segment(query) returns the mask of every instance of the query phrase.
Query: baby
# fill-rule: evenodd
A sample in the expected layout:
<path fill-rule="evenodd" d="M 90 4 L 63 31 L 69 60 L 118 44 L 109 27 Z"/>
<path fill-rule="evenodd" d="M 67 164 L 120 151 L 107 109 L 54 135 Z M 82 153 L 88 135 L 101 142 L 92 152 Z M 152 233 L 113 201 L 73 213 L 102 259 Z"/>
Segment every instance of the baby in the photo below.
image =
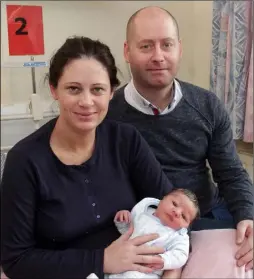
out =
<path fill-rule="evenodd" d="M 149 266 L 157 269 L 152 273 L 141 273 L 137 271 L 129 271 L 119 274 L 110 274 L 108 278 L 160 278 L 164 270 L 169 270 L 181 268 L 185 265 L 188 259 L 190 244 L 188 232 L 188 229 L 190 225 L 199 214 L 199 208 L 196 196 L 188 190 L 184 189 L 175 189 L 162 199 L 161 201 L 154 198 L 145 198 L 135 205 L 131 212 L 124 210 L 117 212 L 114 221 L 119 232 L 122 234 L 128 230 L 130 222 L 133 222 L 134 230 L 131 238 L 151 233 L 156 233 L 160 236 L 156 239 L 147 243 L 149 245 L 153 245 L 163 247 L 165 248 L 165 252 L 159 255 L 164 260 L 164 264 L 160 266 Z"/>

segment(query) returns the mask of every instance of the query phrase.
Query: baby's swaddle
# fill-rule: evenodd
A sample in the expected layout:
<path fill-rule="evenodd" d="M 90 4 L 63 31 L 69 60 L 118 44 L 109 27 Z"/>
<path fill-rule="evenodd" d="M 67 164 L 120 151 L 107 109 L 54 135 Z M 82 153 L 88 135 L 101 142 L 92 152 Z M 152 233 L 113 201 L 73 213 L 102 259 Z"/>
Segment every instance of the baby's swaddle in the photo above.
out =
<path fill-rule="evenodd" d="M 130 271 L 124 272 L 120 274 L 111 274 L 106 276 L 107 278 L 114 279 L 119 278 L 123 279 L 136 278 L 160 278 L 164 270 L 171 269 L 179 268 L 183 266 L 186 262 L 188 258 L 189 252 L 189 237 L 186 229 L 175 230 L 170 228 L 163 225 L 158 218 L 153 215 L 155 210 L 150 206 L 158 206 L 160 200 L 152 198 L 145 198 L 134 207 L 131 213 L 134 230 L 131 238 L 134 238 L 138 236 L 154 233 L 156 233 L 160 236 L 156 239 L 147 243 L 149 245 L 161 247 L 165 248 L 165 253 L 160 255 L 164 260 L 164 269 L 155 271 L 152 273 L 143 273 L 136 271 Z M 128 230 L 128 224 L 120 222 L 116 222 L 116 226 L 121 233 L 123 233 Z"/>

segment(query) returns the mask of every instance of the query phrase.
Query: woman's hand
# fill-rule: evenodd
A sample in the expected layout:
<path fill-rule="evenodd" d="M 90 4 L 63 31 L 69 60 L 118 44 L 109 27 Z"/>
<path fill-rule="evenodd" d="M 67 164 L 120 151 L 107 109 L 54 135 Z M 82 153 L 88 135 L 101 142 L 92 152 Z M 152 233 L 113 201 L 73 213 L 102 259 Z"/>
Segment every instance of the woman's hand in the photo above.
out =
<path fill-rule="evenodd" d="M 156 256 L 165 252 L 164 248 L 158 247 L 150 247 L 144 244 L 157 238 L 158 238 L 158 234 L 151 234 L 130 239 L 130 237 L 133 231 L 133 226 L 131 225 L 130 229 L 105 249 L 104 254 L 104 273 L 112 274 L 113 273 L 121 273 L 127 271 L 138 271 L 144 273 L 148 273 L 153 271 L 153 268 L 148 267 L 143 265 L 152 264 L 163 264 L 163 258 Z"/>

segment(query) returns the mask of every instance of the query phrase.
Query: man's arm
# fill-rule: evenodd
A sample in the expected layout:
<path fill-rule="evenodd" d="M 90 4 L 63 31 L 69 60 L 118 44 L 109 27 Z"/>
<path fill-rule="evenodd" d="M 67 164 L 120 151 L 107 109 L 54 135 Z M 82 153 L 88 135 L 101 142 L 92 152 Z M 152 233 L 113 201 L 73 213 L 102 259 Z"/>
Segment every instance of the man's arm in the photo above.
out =
<path fill-rule="evenodd" d="M 209 149 L 208 152 L 208 160 L 212 170 L 214 180 L 218 185 L 220 193 L 224 196 L 226 202 L 234 218 L 236 224 L 243 220 L 253 219 L 253 186 L 250 179 L 239 158 L 233 138 L 230 120 L 227 111 L 217 97 L 213 99 L 214 103 L 213 109 L 214 113 L 213 131 Z"/>

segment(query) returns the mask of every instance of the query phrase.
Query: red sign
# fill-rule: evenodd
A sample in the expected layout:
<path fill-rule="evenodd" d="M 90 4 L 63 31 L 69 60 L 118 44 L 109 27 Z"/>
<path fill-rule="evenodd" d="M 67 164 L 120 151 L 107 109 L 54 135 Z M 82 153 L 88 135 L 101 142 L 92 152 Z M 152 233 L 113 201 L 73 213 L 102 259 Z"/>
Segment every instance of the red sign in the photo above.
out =
<path fill-rule="evenodd" d="M 9 51 L 9 55 L 40 55 L 44 54 L 44 42 L 43 29 L 42 6 L 34 6 L 12 5 L 7 5 L 7 17 L 8 29 Z"/>

